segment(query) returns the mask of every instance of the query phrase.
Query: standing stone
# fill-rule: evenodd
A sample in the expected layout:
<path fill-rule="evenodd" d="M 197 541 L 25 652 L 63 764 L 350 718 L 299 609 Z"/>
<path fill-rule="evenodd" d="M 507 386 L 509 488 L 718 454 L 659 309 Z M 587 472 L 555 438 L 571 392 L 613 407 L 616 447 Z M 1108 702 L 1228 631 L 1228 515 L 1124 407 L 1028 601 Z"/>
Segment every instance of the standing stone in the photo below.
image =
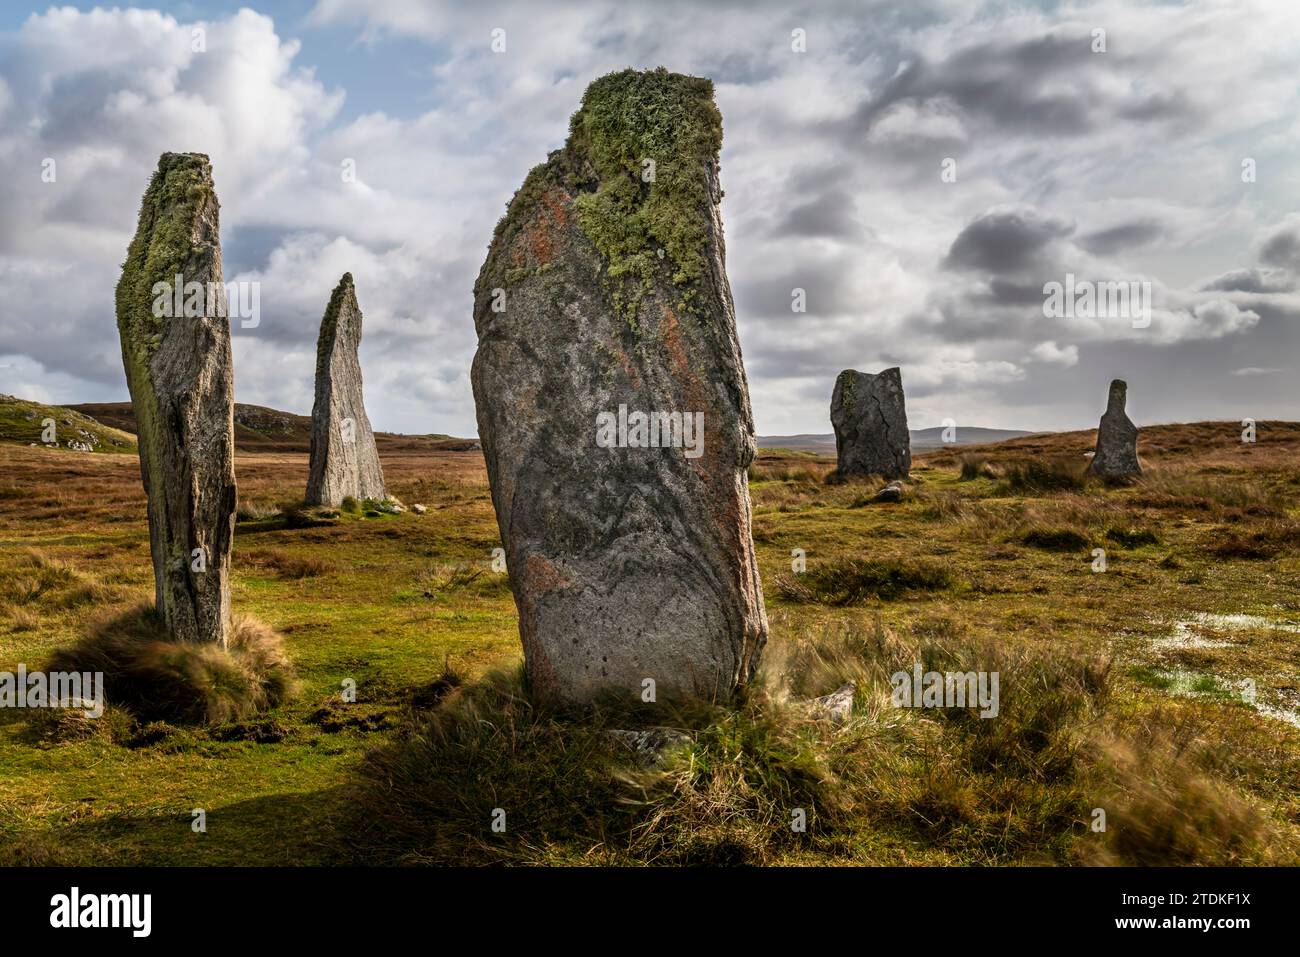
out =
<path fill-rule="evenodd" d="M 138 225 L 116 289 L 116 311 L 127 381 L 138 426 L 138 451 L 147 498 L 157 611 L 175 640 L 226 644 L 230 623 L 229 567 L 236 506 L 231 342 L 222 272 L 218 207 L 208 156 L 194 153 L 164 153 L 141 203 Z"/>
<path fill-rule="evenodd" d="M 837 377 L 831 403 L 831 419 L 836 439 L 838 476 L 878 475 L 890 480 L 907 478 L 911 469 L 910 442 L 900 368 L 894 367 L 875 375 L 846 369 Z"/>
<path fill-rule="evenodd" d="M 499 223 L 475 288 L 476 354 L 471 372 L 480 434 L 516 605 L 531 690 L 542 700 L 582 704 L 606 693 L 627 703 L 685 696 L 723 701 L 752 677 L 768 628 L 752 540 L 747 470 L 757 450 L 725 262 L 719 177 L 721 126 L 711 81 L 660 70 L 609 74 L 588 87 L 564 146 L 529 174 Z"/>
<path fill-rule="evenodd" d="M 308 484 L 305 499 L 308 504 L 336 506 L 346 497 L 383 500 L 386 496 L 384 481 L 372 428 L 365 412 L 358 352 L 362 331 L 362 315 L 357 302 L 352 276 L 346 272 L 332 295 L 322 321 L 318 342 Z"/>
<path fill-rule="evenodd" d="M 1107 408 L 1100 421 L 1095 452 L 1088 469 L 1089 473 L 1107 479 L 1125 479 L 1140 475 L 1142 470 L 1137 457 L 1136 447 L 1138 430 L 1125 412 L 1127 387 L 1126 381 L 1115 379 L 1110 386 Z"/>

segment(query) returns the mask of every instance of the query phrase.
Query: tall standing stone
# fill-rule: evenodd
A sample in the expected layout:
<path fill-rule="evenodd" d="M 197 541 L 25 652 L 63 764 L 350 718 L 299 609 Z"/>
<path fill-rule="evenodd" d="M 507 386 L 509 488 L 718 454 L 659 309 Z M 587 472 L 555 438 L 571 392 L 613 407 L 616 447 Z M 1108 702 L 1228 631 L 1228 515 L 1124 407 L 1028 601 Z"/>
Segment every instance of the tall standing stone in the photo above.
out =
<path fill-rule="evenodd" d="M 226 644 L 230 623 L 229 567 L 236 506 L 231 342 L 223 283 L 217 198 L 207 155 L 165 153 L 142 199 L 137 229 L 116 290 L 116 310 L 126 376 L 138 427 L 138 451 L 146 494 L 158 613 L 175 640 Z"/>
<path fill-rule="evenodd" d="M 908 478 L 911 463 L 910 442 L 900 368 L 894 367 L 875 375 L 849 369 L 840 373 L 834 387 L 831 405 L 831 419 L 836 438 L 837 472 L 840 476 L 879 475 L 889 480 Z"/>
<path fill-rule="evenodd" d="M 1107 408 L 1100 420 L 1095 451 L 1088 470 L 1091 474 L 1107 479 L 1125 479 L 1140 475 L 1142 470 L 1137 457 L 1136 448 L 1138 429 L 1126 414 L 1127 383 L 1116 378 L 1110 385 Z"/>
<path fill-rule="evenodd" d="M 768 628 L 752 541 L 747 469 L 755 454 L 753 424 L 725 263 L 719 180 L 721 125 L 710 80 L 657 71 L 613 73 L 592 83 L 572 119 L 567 143 L 528 175 L 499 224 L 474 290 L 478 348 L 471 371 L 479 429 L 518 613 L 530 687 L 543 700 L 581 704 L 608 693 L 625 701 L 664 700 L 668 695 L 724 700 L 752 677 Z"/>
<path fill-rule="evenodd" d="M 362 315 L 357 302 L 352 275 L 346 272 L 333 292 L 322 321 L 318 342 L 308 484 L 305 498 L 307 503 L 335 506 L 348 496 L 358 500 L 386 498 L 384 480 L 372 429 L 365 411 L 358 351 L 362 333 Z"/>

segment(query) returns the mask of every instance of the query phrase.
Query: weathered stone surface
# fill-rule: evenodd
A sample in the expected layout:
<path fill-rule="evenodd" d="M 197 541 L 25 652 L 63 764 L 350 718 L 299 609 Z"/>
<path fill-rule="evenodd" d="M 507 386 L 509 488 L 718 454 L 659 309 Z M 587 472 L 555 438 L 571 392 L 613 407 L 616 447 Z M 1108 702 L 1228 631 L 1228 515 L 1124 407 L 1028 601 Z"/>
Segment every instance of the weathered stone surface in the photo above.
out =
<path fill-rule="evenodd" d="M 362 332 L 362 315 L 357 302 L 352 275 L 346 272 L 333 292 L 322 321 L 318 343 L 308 482 L 305 498 L 306 504 L 336 506 L 345 498 L 384 500 L 386 496 L 383 476 L 373 432 L 364 407 L 361 372 L 358 353 Z"/>
<path fill-rule="evenodd" d="M 652 680 L 658 702 L 677 695 L 723 700 L 751 678 L 768 629 L 752 541 L 747 469 L 756 451 L 751 412 L 725 267 L 718 157 L 722 131 L 709 80 L 667 73 L 626 71 L 601 78 L 588 88 L 565 145 L 529 174 L 499 225 L 475 288 L 476 353 L 472 374 L 480 435 L 519 618 L 530 686 L 537 697 L 567 703 L 586 703 L 605 693 L 639 701 Z M 645 414 L 675 416 L 677 447 L 645 447 L 653 438 L 639 427 Z"/>
<path fill-rule="evenodd" d="M 1088 470 L 1092 474 L 1107 479 L 1122 479 L 1134 477 L 1141 474 L 1142 470 L 1137 457 L 1136 447 L 1138 430 L 1125 412 L 1127 387 L 1126 381 L 1115 379 L 1110 386 L 1107 409 L 1100 420 L 1096 448 Z"/>
<path fill-rule="evenodd" d="M 895 367 L 875 375 L 846 369 L 837 377 L 831 402 L 831 418 L 837 444 L 837 473 L 842 476 L 863 475 L 879 475 L 890 480 L 908 477 L 911 463 L 910 443 L 900 369 Z"/>
<path fill-rule="evenodd" d="M 888 483 L 875 493 L 872 500 L 877 503 L 896 503 L 901 501 L 903 496 L 903 486 L 900 481 L 896 480 Z"/>
<path fill-rule="evenodd" d="M 219 208 L 207 155 L 164 153 L 142 201 L 138 224 L 116 291 L 117 318 L 128 385 L 138 425 L 138 449 L 146 494 L 158 613 L 176 640 L 226 644 L 230 623 L 229 565 L 236 506 L 236 489 L 233 462 L 233 389 L 230 330 L 223 297 L 210 293 L 223 281 L 219 231 Z M 203 292 L 181 316 L 165 305 L 178 276 Z"/>
<path fill-rule="evenodd" d="M 841 686 L 833 693 L 813 699 L 811 703 L 811 712 L 818 717 L 824 717 L 832 723 L 838 725 L 847 722 L 851 716 L 856 692 L 856 685 L 850 682 Z"/>
<path fill-rule="evenodd" d="M 690 734 L 675 729 L 659 728 L 641 730 L 629 730 L 613 729 L 606 732 L 633 752 L 640 764 L 647 767 L 654 767 L 660 764 L 670 752 L 690 745 L 693 740 Z"/>

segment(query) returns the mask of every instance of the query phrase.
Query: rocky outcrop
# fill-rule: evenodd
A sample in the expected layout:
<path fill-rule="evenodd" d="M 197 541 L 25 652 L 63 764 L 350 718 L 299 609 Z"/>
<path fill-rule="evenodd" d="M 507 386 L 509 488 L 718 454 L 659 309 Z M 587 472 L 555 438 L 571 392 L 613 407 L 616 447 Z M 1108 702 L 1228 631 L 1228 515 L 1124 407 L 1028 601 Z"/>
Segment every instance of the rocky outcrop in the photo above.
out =
<path fill-rule="evenodd" d="M 910 441 L 900 369 L 895 366 L 876 375 L 846 369 L 837 377 L 831 403 L 831 419 L 836 439 L 838 476 L 878 475 L 888 480 L 908 478 L 911 462 Z"/>
<path fill-rule="evenodd" d="M 347 272 L 334 290 L 322 321 L 318 342 L 308 481 L 305 498 L 306 504 L 336 506 L 345 498 L 384 500 L 387 495 L 373 432 L 364 407 L 358 350 L 362 333 L 362 315 L 357 302 L 352 275 Z"/>
<path fill-rule="evenodd" d="M 233 381 L 229 322 L 218 286 L 223 282 L 217 199 L 207 155 L 164 153 L 142 201 L 137 228 L 116 291 L 116 310 L 126 376 L 138 425 L 138 451 L 146 494 L 158 613 L 175 640 L 225 644 L 230 628 L 229 566 L 236 505 L 236 489 L 233 462 Z M 182 276 L 184 308 L 175 314 L 173 288 Z"/>
<path fill-rule="evenodd" d="M 1139 476 L 1142 471 L 1136 452 L 1138 429 L 1126 414 L 1127 383 L 1116 378 L 1110 385 L 1107 408 L 1100 420 L 1095 451 L 1088 470 L 1090 474 L 1109 480 L 1122 480 Z"/>
<path fill-rule="evenodd" d="M 531 690 L 540 699 L 569 703 L 589 702 L 604 694 L 635 702 L 682 696 L 724 700 L 751 678 L 768 632 L 752 541 L 747 469 L 755 454 L 752 418 L 725 264 L 719 181 L 720 119 L 708 80 L 660 71 L 609 74 L 591 84 L 572 119 L 567 143 L 528 175 L 498 226 L 474 291 L 478 347 L 471 372 L 479 429 L 516 604 Z"/>

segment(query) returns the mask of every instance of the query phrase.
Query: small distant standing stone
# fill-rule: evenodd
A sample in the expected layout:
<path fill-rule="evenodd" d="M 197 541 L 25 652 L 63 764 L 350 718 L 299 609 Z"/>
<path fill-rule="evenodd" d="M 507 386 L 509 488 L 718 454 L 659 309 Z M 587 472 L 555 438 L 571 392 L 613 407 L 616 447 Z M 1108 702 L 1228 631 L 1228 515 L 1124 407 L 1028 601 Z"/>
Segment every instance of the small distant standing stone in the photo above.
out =
<path fill-rule="evenodd" d="M 312 420 L 309 476 L 305 500 L 308 505 L 338 506 L 344 498 L 383 500 L 387 495 L 373 432 L 364 407 L 358 351 L 362 333 L 362 319 L 351 274 L 345 273 L 332 295 L 322 321 L 318 343 L 315 392 Z"/>
<path fill-rule="evenodd" d="M 1116 379 L 1111 382 L 1107 408 L 1100 421 L 1095 452 L 1088 469 L 1089 473 L 1105 479 L 1124 479 L 1140 475 L 1142 470 L 1137 457 L 1136 447 L 1138 430 L 1125 412 L 1127 387 L 1126 381 Z"/>
<path fill-rule="evenodd" d="M 879 475 L 888 480 L 908 478 L 911 463 L 910 442 L 900 368 L 894 367 L 875 375 L 850 369 L 841 372 L 836 381 L 831 402 L 831 419 L 835 434 L 837 451 L 837 472 L 839 476 Z"/>

